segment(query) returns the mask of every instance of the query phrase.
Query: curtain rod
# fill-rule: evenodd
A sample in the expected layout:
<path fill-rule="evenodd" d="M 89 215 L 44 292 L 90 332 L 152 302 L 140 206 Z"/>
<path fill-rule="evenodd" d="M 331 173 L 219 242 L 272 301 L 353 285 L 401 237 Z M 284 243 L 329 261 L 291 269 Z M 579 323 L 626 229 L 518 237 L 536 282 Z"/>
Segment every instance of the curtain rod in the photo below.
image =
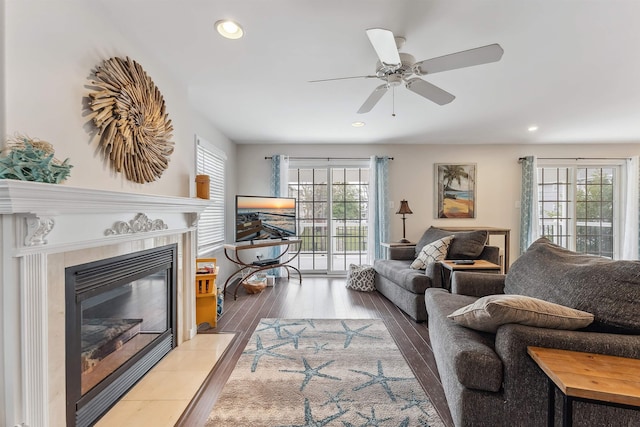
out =
<path fill-rule="evenodd" d="M 579 157 L 540 157 L 537 159 L 542 160 L 577 160 L 575 161 L 582 160 L 629 160 L 629 158 L 613 158 L 603 157 L 599 158 Z M 518 157 L 518 162 L 521 163 L 527 157 L 520 157 L 519 159 Z"/>
<path fill-rule="evenodd" d="M 288 159 L 295 160 L 328 160 L 326 161 L 335 160 L 369 160 L 369 158 L 347 157 L 298 157 L 292 156 Z M 265 156 L 265 160 L 271 160 L 273 156 Z M 389 157 L 390 161 L 395 159 L 393 157 Z"/>

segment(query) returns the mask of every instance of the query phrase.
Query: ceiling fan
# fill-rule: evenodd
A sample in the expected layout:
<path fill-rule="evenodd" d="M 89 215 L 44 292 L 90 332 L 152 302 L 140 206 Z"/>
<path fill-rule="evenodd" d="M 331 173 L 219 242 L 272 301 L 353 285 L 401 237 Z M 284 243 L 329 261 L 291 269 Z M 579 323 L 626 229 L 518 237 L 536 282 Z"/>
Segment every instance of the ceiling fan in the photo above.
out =
<path fill-rule="evenodd" d="M 418 77 L 429 74 L 499 61 L 504 52 L 499 44 L 493 44 L 417 62 L 412 55 L 398 52 L 406 40 L 402 37 L 395 37 L 391 30 L 379 28 L 366 29 L 366 33 L 379 59 L 377 63 L 375 75 L 334 78 L 309 81 L 318 82 L 359 78 L 377 78 L 383 81 L 382 85 L 376 87 L 357 112 L 359 114 L 367 113 L 373 108 L 388 90 L 404 84 L 407 89 L 439 105 L 445 105 L 454 100 L 455 96 L 440 88 Z"/>

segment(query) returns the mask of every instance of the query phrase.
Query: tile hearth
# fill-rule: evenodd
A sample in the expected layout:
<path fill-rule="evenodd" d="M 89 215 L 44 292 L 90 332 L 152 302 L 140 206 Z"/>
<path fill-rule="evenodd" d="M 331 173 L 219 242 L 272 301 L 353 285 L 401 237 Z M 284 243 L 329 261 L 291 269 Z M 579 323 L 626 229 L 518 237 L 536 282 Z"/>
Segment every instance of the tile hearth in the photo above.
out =
<path fill-rule="evenodd" d="M 199 334 L 191 340 L 174 349 L 161 361 L 112 408 L 103 418 L 96 423 L 96 427 L 119 427 L 125 425 L 147 425 L 157 427 L 173 427 L 218 360 L 232 341 L 235 334 L 231 333 L 221 333 L 217 334 Z"/>

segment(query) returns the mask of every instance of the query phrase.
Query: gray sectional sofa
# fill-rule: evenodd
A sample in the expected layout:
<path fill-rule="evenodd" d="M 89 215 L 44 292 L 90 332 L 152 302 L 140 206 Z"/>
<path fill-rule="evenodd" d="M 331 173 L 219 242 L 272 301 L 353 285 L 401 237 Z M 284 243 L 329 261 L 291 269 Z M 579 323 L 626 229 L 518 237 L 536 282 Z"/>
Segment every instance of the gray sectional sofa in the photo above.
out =
<path fill-rule="evenodd" d="M 427 315 L 424 302 L 424 294 L 427 288 L 443 288 L 442 269 L 440 263 L 432 263 L 427 265 L 425 270 L 417 270 L 409 267 L 425 245 L 452 234 L 454 238 L 450 245 L 446 259 L 481 259 L 499 264 L 499 248 L 486 245 L 489 233 L 485 230 L 458 232 L 445 231 L 431 226 L 423 235 L 415 247 L 390 247 L 389 259 L 378 259 L 374 261 L 375 277 L 374 282 L 377 290 L 419 323 L 426 320 Z M 444 276 L 445 288 L 448 283 L 448 270 Z"/>
<path fill-rule="evenodd" d="M 539 239 L 513 264 L 507 275 L 495 275 L 454 272 L 451 293 L 441 289 L 427 289 L 425 297 L 430 341 L 455 426 L 546 426 L 547 406 L 547 378 L 527 353 L 527 345 L 640 358 L 640 261 L 616 261 L 575 253 L 559 247 L 544 239 Z M 446 316 L 475 301 L 481 296 L 504 293 L 537 298 L 594 314 L 595 321 L 586 328 L 575 330 L 550 329 L 511 323 L 499 326 L 496 333 L 482 332 L 462 326 Z M 580 402 L 575 402 L 573 417 L 574 426 L 640 426 L 640 411 Z M 561 395 L 556 394 L 556 420 L 560 420 Z"/>

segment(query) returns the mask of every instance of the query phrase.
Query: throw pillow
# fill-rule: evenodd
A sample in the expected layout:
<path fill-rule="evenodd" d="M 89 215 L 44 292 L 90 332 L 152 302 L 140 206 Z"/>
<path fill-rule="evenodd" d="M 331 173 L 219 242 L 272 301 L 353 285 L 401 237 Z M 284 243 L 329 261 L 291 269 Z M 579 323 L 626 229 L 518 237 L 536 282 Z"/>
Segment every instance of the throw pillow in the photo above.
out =
<path fill-rule="evenodd" d="M 424 245 L 417 257 L 412 263 L 410 267 L 414 269 L 425 269 L 428 264 L 434 262 L 438 262 L 445 259 L 447 255 L 449 247 L 455 236 L 448 236 L 428 244 Z"/>
<path fill-rule="evenodd" d="M 511 323 L 516 323 L 531 326 L 546 328 L 572 330 L 586 327 L 593 322 L 594 314 L 574 309 L 535 298 L 518 295 L 490 295 L 479 299 L 475 302 L 453 312 L 448 317 L 459 324 L 477 330 L 495 333 L 500 325 Z"/>
<path fill-rule="evenodd" d="M 350 264 L 347 274 L 346 287 L 352 289 L 359 291 L 370 292 L 375 290 L 374 281 L 375 271 L 373 267 L 369 265 L 360 265 Z"/>
<path fill-rule="evenodd" d="M 429 227 L 425 232 L 419 241 L 416 245 L 415 252 L 417 256 L 425 245 L 450 235 L 454 235 L 454 239 L 450 246 L 447 259 L 477 259 L 482 252 L 488 239 L 488 230 L 481 230 L 458 232 L 453 232 L 444 230 L 434 227 Z"/>

